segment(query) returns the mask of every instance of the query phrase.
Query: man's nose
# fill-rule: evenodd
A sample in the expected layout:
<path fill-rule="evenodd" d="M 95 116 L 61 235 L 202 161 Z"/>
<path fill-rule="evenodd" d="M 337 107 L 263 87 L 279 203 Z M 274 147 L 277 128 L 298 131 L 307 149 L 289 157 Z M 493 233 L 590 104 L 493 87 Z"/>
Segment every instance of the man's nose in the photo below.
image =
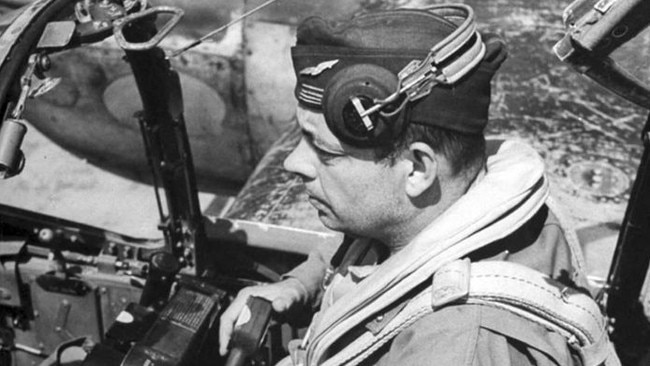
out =
<path fill-rule="evenodd" d="M 289 155 L 284 159 L 284 168 L 288 171 L 301 175 L 305 179 L 315 179 L 316 174 L 316 170 L 313 163 L 313 153 L 304 138 L 302 138 L 299 143 Z"/>

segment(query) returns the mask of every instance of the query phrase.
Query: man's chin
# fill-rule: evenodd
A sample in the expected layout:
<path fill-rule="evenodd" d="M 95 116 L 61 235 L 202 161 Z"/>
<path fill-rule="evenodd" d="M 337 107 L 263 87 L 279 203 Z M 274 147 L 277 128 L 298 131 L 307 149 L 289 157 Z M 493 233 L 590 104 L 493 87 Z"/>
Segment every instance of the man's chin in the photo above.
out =
<path fill-rule="evenodd" d="M 343 231 L 344 227 L 342 223 L 330 208 L 327 204 L 317 199 L 310 197 L 309 202 L 310 200 L 311 205 L 316 209 L 319 219 L 324 226 L 329 229 L 336 231 Z"/>

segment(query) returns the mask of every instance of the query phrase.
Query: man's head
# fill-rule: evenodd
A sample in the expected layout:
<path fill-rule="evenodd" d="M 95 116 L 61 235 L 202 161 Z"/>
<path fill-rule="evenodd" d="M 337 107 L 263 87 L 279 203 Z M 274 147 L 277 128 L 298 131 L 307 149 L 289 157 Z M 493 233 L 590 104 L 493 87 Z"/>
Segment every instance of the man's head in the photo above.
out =
<path fill-rule="evenodd" d="M 326 226 L 353 234 L 375 237 L 382 240 L 395 241 L 434 218 L 462 194 L 484 163 L 484 140 L 482 132 L 487 122 L 491 78 L 505 56 L 499 44 L 488 40 L 487 53 L 469 18 L 459 17 L 459 9 L 434 13 L 424 10 L 399 10 L 362 15 L 344 23 L 329 23 L 319 18 L 308 18 L 298 28 L 297 45 L 291 50 L 298 80 L 296 95 L 299 101 L 298 119 L 305 138 L 285 162 L 286 168 L 303 176 L 311 199 Z M 417 67 L 418 62 L 426 59 L 429 66 L 433 60 L 437 68 Z M 441 51 L 432 56 L 428 52 L 435 46 Z M 414 60 L 416 66 L 407 71 L 402 70 Z M 362 114 L 373 108 L 375 113 Z"/>

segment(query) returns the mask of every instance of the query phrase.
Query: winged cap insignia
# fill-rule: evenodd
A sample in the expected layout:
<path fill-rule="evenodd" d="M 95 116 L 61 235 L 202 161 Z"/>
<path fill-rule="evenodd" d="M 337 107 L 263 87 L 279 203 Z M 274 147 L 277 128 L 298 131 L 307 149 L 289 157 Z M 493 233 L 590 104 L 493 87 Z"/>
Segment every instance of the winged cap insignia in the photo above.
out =
<path fill-rule="evenodd" d="M 313 66 L 307 67 L 300 71 L 299 74 L 304 75 L 316 76 L 320 74 L 324 71 L 331 68 L 340 61 L 338 60 L 340 59 L 334 59 L 336 60 L 331 60 L 322 62 L 315 66 Z"/>

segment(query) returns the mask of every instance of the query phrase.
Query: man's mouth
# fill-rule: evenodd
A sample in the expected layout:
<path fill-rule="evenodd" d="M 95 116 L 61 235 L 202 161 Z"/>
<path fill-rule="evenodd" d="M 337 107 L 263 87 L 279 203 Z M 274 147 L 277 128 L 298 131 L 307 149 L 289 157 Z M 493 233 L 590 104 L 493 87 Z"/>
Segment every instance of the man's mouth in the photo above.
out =
<path fill-rule="evenodd" d="M 322 200 L 312 195 L 309 195 L 308 198 L 309 203 L 315 208 L 320 211 L 325 210 L 323 209 L 328 209 L 328 205 Z"/>

